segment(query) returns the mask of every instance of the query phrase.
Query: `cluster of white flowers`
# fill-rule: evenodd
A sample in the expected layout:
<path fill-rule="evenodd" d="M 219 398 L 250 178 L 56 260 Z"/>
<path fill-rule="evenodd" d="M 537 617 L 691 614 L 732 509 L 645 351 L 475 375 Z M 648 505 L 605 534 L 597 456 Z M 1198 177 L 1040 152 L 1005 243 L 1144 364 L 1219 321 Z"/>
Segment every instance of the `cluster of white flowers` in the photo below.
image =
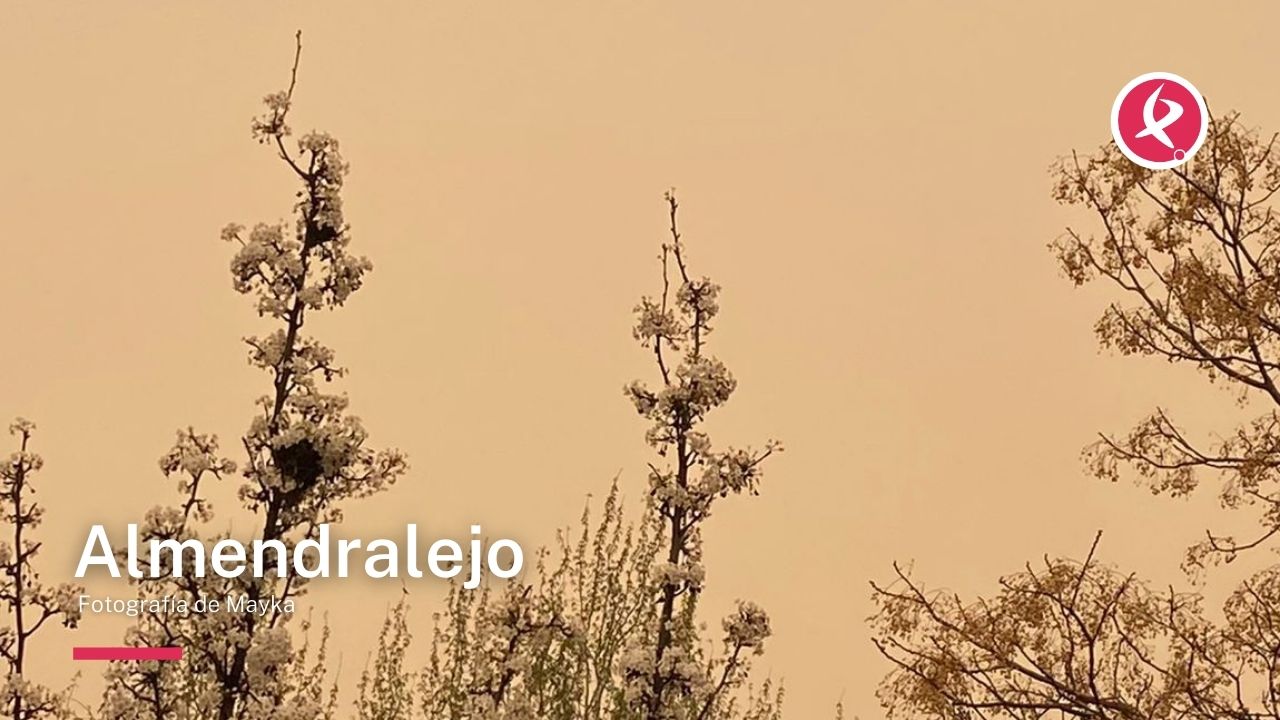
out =
<path fill-rule="evenodd" d="M 667 562 L 657 564 L 654 568 L 654 577 L 659 586 L 671 586 L 679 589 L 700 590 L 705 579 L 705 570 L 700 563 L 691 560 L 678 564 Z"/>
<path fill-rule="evenodd" d="M 679 343 L 687 330 L 673 310 L 649 297 L 643 297 L 634 309 L 637 319 L 632 336 L 647 348 L 660 341 Z"/>
<path fill-rule="evenodd" d="M 688 316 L 694 318 L 694 322 L 709 330 L 709 323 L 719 312 L 718 296 L 721 288 L 705 276 L 697 280 L 684 279 L 677 292 L 677 301 L 682 311 Z"/>
<path fill-rule="evenodd" d="M 758 653 L 762 651 L 764 640 L 771 635 L 771 631 L 769 619 L 765 611 L 754 603 L 747 601 L 738 601 L 736 612 L 725 618 L 723 622 L 723 628 L 726 634 L 726 644 L 733 647 L 752 648 Z"/>
<path fill-rule="evenodd" d="M 253 138 L 264 144 L 291 135 L 291 130 L 285 121 L 292 102 L 291 91 L 282 91 L 267 95 L 262 100 L 267 109 L 263 115 L 253 118 L 251 125 L 251 131 Z"/>
<path fill-rule="evenodd" d="M 626 680 L 623 691 L 628 704 L 643 711 L 646 717 L 658 720 L 691 720 L 699 715 L 698 709 L 717 691 L 707 667 L 694 646 L 687 644 L 673 644 L 659 659 L 654 655 L 652 643 L 638 640 L 622 651 L 619 660 L 620 671 Z M 654 677 L 662 679 L 665 692 L 662 702 L 651 705 L 652 685 Z"/>

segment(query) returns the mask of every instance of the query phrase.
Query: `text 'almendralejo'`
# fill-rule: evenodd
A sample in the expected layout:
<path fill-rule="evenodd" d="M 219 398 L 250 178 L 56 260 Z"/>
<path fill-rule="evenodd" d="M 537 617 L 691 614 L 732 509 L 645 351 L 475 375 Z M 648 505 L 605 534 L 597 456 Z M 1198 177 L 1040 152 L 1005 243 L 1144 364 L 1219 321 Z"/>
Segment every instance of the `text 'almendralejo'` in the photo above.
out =
<path fill-rule="evenodd" d="M 293 574 L 305 578 L 348 577 L 354 560 L 368 578 L 423 578 L 428 573 L 442 579 L 454 578 L 470 567 L 463 588 L 478 588 L 485 573 L 505 580 L 516 576 L 523 567 L 523 551 L 516 541 L 502 538 L 485 546 L 479 525 L 470 526 L 472 535 L 466 553 L 461 543 L 451 539 L 437 539 L 421 554 L 416 524 L 407 524 L 403 546 L 392 539 L 339 539 L 331 542 L 328 523 L 319 525 L 315 537 L 292 543 L 274 539 L 254 539 L 248 549 L 242 542 L 229 538 L 210 543 L 196 539 L 150 539 L 145 545 L 140 541 L 137 524 L 128 524 L 124 553 L 117 553 L 103 525 L 93 525 L 88 536 L 75 575 L 80 579 L 94 566 L 105 567 L 112 577 L 121 578 L 121 563 L 129 577 L 136 579 L 214 575 L 233 579 L 249 572 L 257 579 L 271 573 L 281 578 Z M 425 554 L 425 573 L 421 561 Z"/>

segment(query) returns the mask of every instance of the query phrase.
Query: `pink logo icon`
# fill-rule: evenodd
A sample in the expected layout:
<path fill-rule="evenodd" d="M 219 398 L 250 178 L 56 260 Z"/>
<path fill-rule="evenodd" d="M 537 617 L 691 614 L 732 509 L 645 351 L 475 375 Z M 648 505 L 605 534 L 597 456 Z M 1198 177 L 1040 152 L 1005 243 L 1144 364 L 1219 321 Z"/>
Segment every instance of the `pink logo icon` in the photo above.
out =
<path fill-rule="evenodd" d="M 1203 96 L 1190 82 L 1172 73 L 1154 72 L 1142 75 L 1129 82 L 1115 98 L 1111 115 L 1111 128 L 1116 144 L 1129 159 L 1143 167 L 1156 170 L 1173 168 L 1187 162 L 1203 144 L 1208 128 L 1209 116 Z"/>

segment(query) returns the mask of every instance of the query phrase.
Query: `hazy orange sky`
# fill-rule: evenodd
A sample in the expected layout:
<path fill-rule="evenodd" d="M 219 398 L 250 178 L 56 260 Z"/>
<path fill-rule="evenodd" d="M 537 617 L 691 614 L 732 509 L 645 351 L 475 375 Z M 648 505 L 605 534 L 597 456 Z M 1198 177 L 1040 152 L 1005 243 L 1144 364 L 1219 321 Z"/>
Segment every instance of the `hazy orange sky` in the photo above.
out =
<path fill-rule="evenodd" d="M 40 424 L 46 579 L 68 579 L 91 522 L 122 525 L 175 495 L 155 466 L 177 428 L 191 424 L 234 445 L 267 381 L 248 367 L 240 337 L 261 330 L 248 301 L 231 292 L 223 224 L 287 218 L 293 191 L 288 174 L 247 133 L 262 96 L 286 84 L 294 29 L 303 28 L 305 48 L 293 126 L 332 131 L 352 165 L 345 201 L 357 248 L 376 263 L 368 285 L 343 312 L 313 325 L 352 373 L 344 384 L 377 443 L 409 452 L 412 473 L 390 493 L 352 507 L 345 533 L 370 536 L 416 521 L 428 532 L 463 535 L 472 521 L 537 547 L 617 474 L 634 500 L 644 484 L 644 425 L 620 393 L 625 381 L 650 375 L 649 356 L 630 339 L 630 308 L 659 281 L 655 255 L 664 237 L 663 190 L 678 187 L 691 260 L 725 287 L 714 347 L 740 380 L 739 394 L 712 424 L 719 442 L 785 441 L 787 452 L 771 464 L 761 497 L 726 501 L 708 527 L 709 621 L 742 596 L 769 609 L 775 631 L 760 669 L 786 681 L 790 717 L 825 717 L 838 699 L 865 718 L 876 715 L 873 687 L 886 669 L 867 639 L 868 579 L 888 577 L 892 560 L 913 561 L 919 577 L 965 592 L 990 591 L 995 577 L 1045 553 L 1080 555 L 1100 528 L 1105 559 L 1175 581 L 1181 550 L 1204 531 L 1209 503 L 1176 503 L 1084 477 L 1078 453 L 1097 430 L 1123 430 L 1159 402 L 1195 431 L 1224 430 L 1241 412 L 1185 369 L 1098 353 L 1090 327 L 1107 294 L 1070 288 L 1044 246 L 1074 217 L 1050 201 L 1047 168 L 1056 156 L 1106 142 L 1114 93 L 1136 74 L 1165 69 L 1194 81 L 1216 112 L 1239 108 L 1250 125 L 1280 128 L 1280 100 L 1272 90 L 1274 5 L 1157 3 L 539 2 L 324 3 L 4 3 L 0 8 L 4 119 L 0 140 L 0 290 L 5 330 L 0 346 L 0 416 L 25 415 Z M 382 614 L 351 612 L 363 602 L 393 601 L 399 586 L 355 579 L 321 587 L 311 599 L 334 616 L 346 680 L 357 676 Z M 441 584 L 413 584 L 414 624 L 424 639 Z M 48 680 L 70 675 L 67 635 L 43 642 Z M 90 617 L 74 641 L 104 644 L 119 639 L 120 624 Z M 125 594 L 128 586 L 98 583 L 94 592 Z M 84 689 L 98 691 L 89 665 Z"/>

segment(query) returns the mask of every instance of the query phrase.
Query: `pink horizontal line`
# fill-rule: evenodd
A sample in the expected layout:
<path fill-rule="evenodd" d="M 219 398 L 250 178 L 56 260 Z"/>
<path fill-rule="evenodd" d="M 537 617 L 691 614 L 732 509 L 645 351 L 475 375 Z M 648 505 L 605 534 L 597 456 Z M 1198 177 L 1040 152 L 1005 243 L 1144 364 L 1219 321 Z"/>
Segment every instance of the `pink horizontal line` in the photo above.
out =
<path fill-rule="evenodd" d="M 73 647 L 73 660 L 82 661 L 177 661 L 182 659 L 184 650 L 180 647 L 144 647 L 112 646 L 110 647 Z"/>

